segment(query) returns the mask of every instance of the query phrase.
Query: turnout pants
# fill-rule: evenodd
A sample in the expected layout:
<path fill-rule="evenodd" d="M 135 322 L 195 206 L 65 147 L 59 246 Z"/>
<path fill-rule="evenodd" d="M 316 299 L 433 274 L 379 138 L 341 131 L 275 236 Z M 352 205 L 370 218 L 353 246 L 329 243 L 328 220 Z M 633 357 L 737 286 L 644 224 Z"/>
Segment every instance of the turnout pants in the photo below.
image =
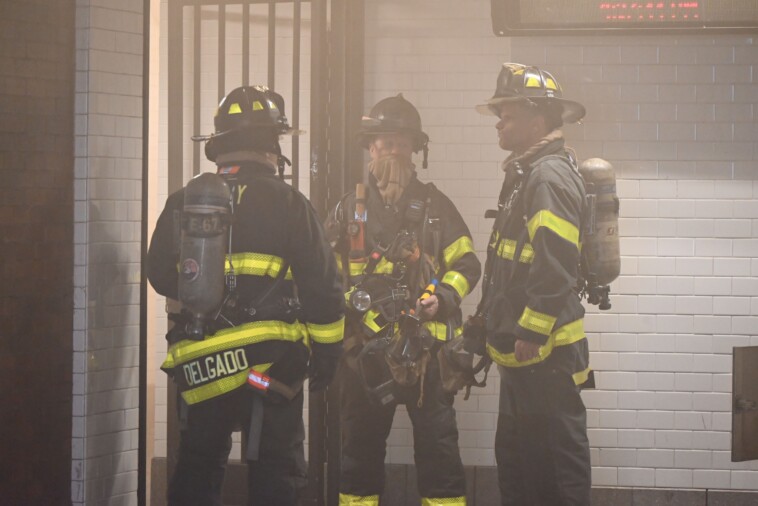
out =
<path fill-rule="evenodd" d="M 464 506 L 466 491 L 464 471 L 458 448 L 458 433 L 453 405 L 454 395 L 443 391 L 441 384 L 438 361 L 435 356 L 429 362 L 424 385 L 423 407 L 418 407 L 419 385 L 396 389 L 400 400 L 405 404 L 413 427 L 414 449 L 418 489 L 424 505 L 446 504 L 452 506 Z M 386 441 L 392 425 L 396 405 L 380 406 L 370 399 L 363 387 L 359 374 L 343 360 L 338 375 L 341 386 L 342 461 L 340 485 L 340 506 L 377 506 L 385 482 L 384 465 L 386 450 Z"/>
<path fill-rule="evenodd" d="M 495 447 L 502 506 L 589 506 L 591 482 L 590 452 L 587 436 L 585 407 L 571 376 L 545 364 L 521 369 L 499 367 L 501 379 L 500 405 Z"/>
<path fill-rule="evenodd" d="M 168 506 L 221 506 L 221 491 L 226 464 L 231 447 L 231 433 L 236 430 L 248 431 L 253 403 L 252 396 L 258 394 L 244 387 L 225 395 L 189 407 L 185 427 L 181 430 L 178 461 L 169 487 Z M 303 444 L 304 438 L 304 428 L 302 416 L 303 402 L 303 391 L 290 402 L 272 403 L 264 399 L 262 431 L 260 441 L 259 457 L 257 461 L 248 461 L 248 506 L 296 506 L 307 481 Z"/>

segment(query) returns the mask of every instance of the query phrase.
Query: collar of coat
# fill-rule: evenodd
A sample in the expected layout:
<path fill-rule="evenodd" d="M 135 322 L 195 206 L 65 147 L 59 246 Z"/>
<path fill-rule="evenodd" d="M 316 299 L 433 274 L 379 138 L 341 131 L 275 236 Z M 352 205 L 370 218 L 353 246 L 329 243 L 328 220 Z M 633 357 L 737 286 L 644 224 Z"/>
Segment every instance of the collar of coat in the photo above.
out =
<path fill-rule="evenodd" d="M 502 169 L 506 174 L 514 168 L 517 164 L 524 170 L 534 161 L 544 156 L 560 152 L 563 148 L 565 143 L 562 131 L 558 129 L 551 132 L 529 148 L 523 153 L 512 152 L 502 164 Z"/>
<path fill-rule="evenodd" d="M 246 162 L 222 164 L 218 166 L 218 174 L 229 177 L 241 177 L 259 175 L 275 175 L 277 170 L 267 163 L 262 163 L 255 161 L 244 161 Z"/>

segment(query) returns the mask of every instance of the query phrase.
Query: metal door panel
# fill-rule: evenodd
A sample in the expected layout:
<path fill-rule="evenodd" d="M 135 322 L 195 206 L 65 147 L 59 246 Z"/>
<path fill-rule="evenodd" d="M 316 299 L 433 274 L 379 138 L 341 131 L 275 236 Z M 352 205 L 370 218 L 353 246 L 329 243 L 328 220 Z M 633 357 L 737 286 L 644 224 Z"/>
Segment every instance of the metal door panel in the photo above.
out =
<path fill-rule="evenodd" d="M 732 429 L 732 461 L 737 462 L 758 459 L 758 345 L 748 347 L 734 347 L 733 352 L 733 406 Z"/>

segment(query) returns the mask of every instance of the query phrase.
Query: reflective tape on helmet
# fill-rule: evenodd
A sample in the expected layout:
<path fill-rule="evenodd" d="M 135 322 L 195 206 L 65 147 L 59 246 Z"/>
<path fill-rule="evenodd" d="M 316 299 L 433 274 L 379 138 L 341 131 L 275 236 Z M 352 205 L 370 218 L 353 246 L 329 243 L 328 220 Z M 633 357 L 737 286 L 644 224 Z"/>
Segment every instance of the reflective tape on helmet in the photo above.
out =
<path fill-rule="evenodd" d="M 522 327 L 537 333 L 548 336 L 550 335 L 557 318 L 550 315 L 538 312 L 533 310 L 527 306 L 524 310 L 521 317 L 518 321 L 518 325 Z"/>
<path fill-rule="evenodd" d="M 548 210 L 542 210 L 534 214 L 527 224 L 527 228 L 529 233 L 530 241 L 534 242 L 534 237 L 537 231 L 541 227 L 545 227 L 577 247 L 579 247 L 579 228 L 572 223 L 556 215 Z"/>
<path fill-rule="evenodd" d="M 379 495 L 365 496 L 359 496 L 347 494 L 339 493 L 339 506 L 379 506 Z"/>
<path fill-rule="evenodd" d="M 421 506 L 466 506 L 466 499 L 464 495 L 459 497 L 439 498 L 421 498 Z"/>
<path fill-rule="evenodd" d="M 265 276 L 276 278 L 282 268 L 284 261 L 281 257 L 265 254 L 246 252 L 248 253 L 235 253 L 227 257 L 225 264 L 225 272 L 230 273 L 233 265 L 235 274 L 240 275 Z M 289 268 L 284 279 L 292 280 L 292 274 Z"/>
<path fill-rule="evenodd" d="M 555 347 L 564 346 L 572 344 L 586 338 L 583 325 L 583 319 L 578 319 L 561 327 L 551 334 L 546 344 L 539 347 L 538 356 L 532 359 L 520 362 L 516 360 L 515 353 L 503 353 L 498 351 L 494 346 L 487 344 L 488 353 L 493 360 L 495 362 L 506 367 L 522 367 L 532 365 L 543 361 L 549 357 Z"/>
<path fill-rule="evenodd" d="M 473 243 L 470 237 L 466 236 L 462 236 L 456 240 L 443 250 L 443 256 L 446 266 L 449 267 L 458 260 L 468 253 L 474 253 Z"/>
<path fill-rule="evenodd" d="M 460 298 L 464 298 L 468 294 L 470 290 L 470 286 L 468 281 L 466 277 L 462 274 L 456 271 L 448 271 L 443 275 L 441 282 L 449 285 L 453 287 L 460 297 Z"/>
<path fill-rule="evenodd" d="M 323 344 L 329 344 L 341 342 L 343 340 L 345 319 L 344 317 L 337 321 L 326 324 L 306 323 L 306 327 L 313 342 Z"/>
<path fill-rule="evenodd" d="M 540 88 L 542 87 L 542 83 L 538 76 L 532 75 L 528 75 L 525 79 L 524 87 L 529 88 Z"/>

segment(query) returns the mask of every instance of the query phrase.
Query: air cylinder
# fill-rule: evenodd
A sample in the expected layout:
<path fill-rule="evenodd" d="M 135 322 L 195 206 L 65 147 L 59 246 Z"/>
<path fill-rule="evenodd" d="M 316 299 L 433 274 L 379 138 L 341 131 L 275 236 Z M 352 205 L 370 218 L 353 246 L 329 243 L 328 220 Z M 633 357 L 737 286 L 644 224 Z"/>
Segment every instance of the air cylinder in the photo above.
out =
<path fill-rule="evenodd" d="M 608 161 L 598 158 L 591 158 L 581 163 L 579 170 L 585 182 L 588 204 L 582 241 L 582 269 L 584 277 L 590 286 L 606 287 L 619 276 L 620 270 L 619 213 L 619 201 L 616 191 L 615 171 Z"/>
<path fill-rule="evenodd" d="M 230 221 L 230 189 L 222 177 L 212 173 L 203 173 L 193 178 L 184 189 L 184 204 L 182 215 L 178 294 L 183 307 L 191 313 L 193 319 L 186 328 L 191 339 L 199 340 L 203 339 L 204 325 L 214 314 L 223 302 L 225 283 L 225 259 L 228 236 L 227 232 Z"/>

